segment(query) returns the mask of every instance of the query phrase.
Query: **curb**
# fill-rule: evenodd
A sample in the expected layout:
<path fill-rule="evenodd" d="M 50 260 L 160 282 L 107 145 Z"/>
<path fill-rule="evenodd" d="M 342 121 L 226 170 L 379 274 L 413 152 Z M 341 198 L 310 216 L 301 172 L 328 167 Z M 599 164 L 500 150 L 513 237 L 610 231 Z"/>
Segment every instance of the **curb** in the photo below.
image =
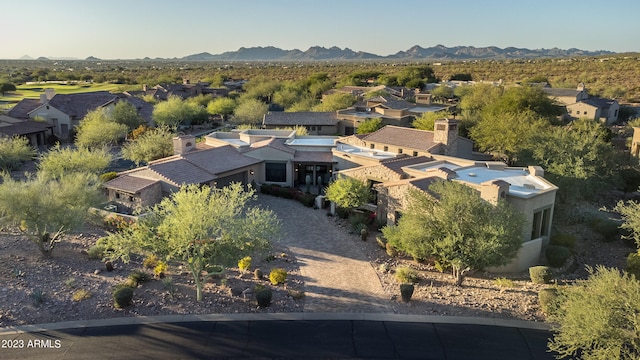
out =
<path fill-rule="evenodd" d="M 16 326 L 0 328 L 0 336 L 34 332 L 79 328 L 127 325 L 165 323 L 190 322 L 221 322 L 244 321 L 311 321 L 318 320 L 341 321 L 367 321 L 390 322 L 426 323 L 443 324 L 478 325 L 490 326 L 511 327 L 538 330 L 551 330 L 552 326 L 546 323 L 521 320 L 512 320 L 469 317 L 441 316 L 393 314 L 359 313 L 268 313 L 266 314 L 217 314 L 145 316 L 59 322 L 54 323 Z"/>

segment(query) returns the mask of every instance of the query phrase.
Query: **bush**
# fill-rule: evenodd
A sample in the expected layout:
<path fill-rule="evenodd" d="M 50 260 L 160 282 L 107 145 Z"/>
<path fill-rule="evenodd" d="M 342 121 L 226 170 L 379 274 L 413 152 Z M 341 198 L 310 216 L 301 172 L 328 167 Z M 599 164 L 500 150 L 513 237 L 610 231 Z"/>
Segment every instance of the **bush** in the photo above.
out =
<path fill-rule="evenodd" d="M 147 256 L 143 261 L 143 267 L 149 269 L 153 269 L 157 266 L 160 261 L 158 257 L 157 256 L 152 254 L 152 255 Z"/>
<path fill-rule="evenodd" d="M 350 211 L 349 209 L 338 207 L 336 210 L 336 212 L 337 216 L 341 219 L 346 219 L 349 217 Z"/>
<path fill-rule="evenodd" d="M 316 196 L 312 194 L 304 194 L 304 193 L 298 196 L 297 200 L 300 201 L 304 206 L 309 207 L 313 207 L 315 203 L 315 200 Z"/>
<path fill-rule="evenodd" d="M 249 270 L 249 269 L 251 265 L 252 259 L 250 256 L 246 256 L 238 261 L 238 267 L 241 271 L 245 272 L 245 271 Z"/>
<path fill-rule="evenodd" d="M 516 285 L 514 281 L 510 279 L 502 277 L 494 279 L 494 284 L 501 288 L 514 288 Z"/>
<path fill-rule="evenodd" d="M 542 312 L 547 315 L 552 315 L 558 310 L 559 306 L 558 290 L 555 288 L 547 288 L 539 291 L 538 296 L 539 305 Z"/>
<path fill-rule="evenodd" d="M 400 287 L 401 297 L 404 302 L 409 302 L 411 298 L 414 291 L 414 285 L 409 283 L 404 283 L 400 285 Z"/>
<path fill-rule="evenodd" d="M 160 261 L 158 261 L 157 265 L 153 268 L 154 276 L 155 276 L 159 278 L 163 278 L 165 275 L 168 269 L 168 265 L 164 262 Z"/>
<path fill-rule="evenodd" d="M 397 256 L 397 251 L 391 244 L 387 242 L 385 245 L 387 255 L 391 257 L 393 257 Z"/>
<path fill-rule="evenodd" d="M 590 221 L 590 225 L 591 229 L 598 233 L 603 237 L 603 241 L 608 242 L 616 240 L 619 238 L 620 231 L 619 227 L 620 225 L 618 222 L 606 219 L 596 218 Z"/>
<path fill-rule="evenodd" d="M 359 213 L 353 213 L 348 219 L 349 222 L 355 231 L 359 231 L 358 227 L 363 226 L 361 225 L 368 226 L 365 224 L 367 224 L 369 220 L 367 216 L 365 214 L 361 213 L 357 212 Z"/>
<path fill-rule="evenodd" d="M 535 266 L 530 268 L 529 269 L 529 273 L 531 281 L 535 284 L 546 284 L 550 283 L 553 276 L 553 273 L 551 268 L 547 266 Z"/>
<path fill-rule="evenodd" d="M 550 241 L 550 245 L 559 246 L 563 246 L 573 251 L 575 247 L 576 239 L 576 237 L 570 234 L 562 233 L 558 233 L 551 237 Z"/>
<path fill-rule="evenodd" d="M 35 306 L 39 306 L 40 305 L 44 302 L 46 298 L 46 295 L 41 289 L 37 288 L 31 292 L 29 296 L 30 296 Z"/>
<path fill-rule="evenodd" d="M 282 284 L 284 283 L 287 277 L 287 271 L 281 268 L 275 268 L 273 269 L 272 269 L 269 275 L 269 279 L 271 283 L 271 284 L 275 285 Z"/>
<path fill-rule="evenodd" d="M 109 181 L 117 177 L 117 172 L 113 171 L 109 172 L 107 172 L 100 175 L 99 178 L 102 183 Z"/>
<path fill-rule="evenodd" d="M 626 260 L 626 269 L 625 269 L 629 274 L 633 275 L 638 279 L 640 280 L 640 254 L 636 252 L 634 253 L 629 254 Z"/>
<path fill-rule="evenodd" d="M 134 293 L 134 289 L 130 287 L 126 286 L 117 287 L 113 294 L 114 306 L 119 309 L 131 305 Z"/>
<path fill-rule="evenodd" d="M 134 270 L 136 271 L 132 271 L 129 275 L 128 278 L 134 282 L 138 285 L 151 280 L 151 276 L 147 273 L 143 271 L 139 270 Z"/>
<path fill-rule="evenodd" d="M 256 300 L 259 307 L 266 307 L 270 306 L 272 298 L 272 293 L 271 289 L 265 288 L 261 289 L 256 292 Z"/>
<path fill-rule="evenodd" d="M 553 267 L 562 267 L 566 262 L 571 255 L 571 251 L 567 248 L 563 246 L 557 246 L 551 245 L 547 247 L 546 254 L 548 264 Z"/>
<path fill-rule="evenodd" d="M 77 302 L 83 300 L 89 299 L 92 295 L 90 291 L 85 289 L 80 289 L 76 291 L 75 291 L 72 296 L 72 300 Z"/>
<path fill-rule="evenodd" d="M 106 251 L 105 246 L 100 244 L 97 244 L 90 247 L 87 252 L 89 259 L 99 260 L 103 260 L 105 249 Z"/>
<path fill-rule="evenodd" d="M 404 266 L 396 268 L 395 276 L 398 282 L 403 283 L 415 283 L 419 282 L 419 276 L 417 271 L 411 268 L 406 266 Z"/>

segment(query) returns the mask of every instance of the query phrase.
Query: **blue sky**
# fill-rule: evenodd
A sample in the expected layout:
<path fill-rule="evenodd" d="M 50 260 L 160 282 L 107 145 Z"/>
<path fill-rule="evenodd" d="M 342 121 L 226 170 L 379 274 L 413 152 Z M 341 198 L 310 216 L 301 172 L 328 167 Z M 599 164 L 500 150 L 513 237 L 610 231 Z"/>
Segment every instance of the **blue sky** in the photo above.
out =
<path fill-rule="evenodd" d="M 0 59 L 15 59 L 23 56 L 72 57 L 83 58 L 93 56 L 104 59 L 132 59 L 146 57 L 180 57 L 202 52 L 217 54 L 242 47 L 273 46 L 287 50 L 294 49 L 307 50 L 310 46 L 337 47 L 386 55 L 407 49 L 414 45 L 425 47 L 439 45 L 451 46 L 550 48 L 640 52 L 640 0 L 578 1 L 554 0 L 468 0 L 446 1 L 416 0 L 324 0 L 316 1 L 294 0 L 123 0 L 98 1 L 94 0 L 0 0 L 2 31 L 0 35 Z"/>

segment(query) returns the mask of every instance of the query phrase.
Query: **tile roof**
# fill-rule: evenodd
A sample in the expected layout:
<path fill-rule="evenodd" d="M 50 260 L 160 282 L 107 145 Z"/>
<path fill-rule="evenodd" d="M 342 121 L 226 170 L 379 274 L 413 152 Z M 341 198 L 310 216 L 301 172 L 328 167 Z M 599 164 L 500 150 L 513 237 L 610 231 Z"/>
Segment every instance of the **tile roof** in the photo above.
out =
<path fill-rule="evenodd" d="M 18 119 L 3 115 L 0 115 L 0 133 L 11 137 L 12 136 L 26 135 L 41 132 L 46 131 L 54 127 L 52 125 L 41 122 L 29 120 Z"/>
<path fill-rule="evenodd" d="M 104 106 L 117 99 L 117 95 L 104 91 L 100 91 L 94 92 L 68 94 L 55 94 L 48 103 L 51 106 L 63 112 L 73 119 L 83 119 L 88 112 L 96 109 L 96 108 Z"/>
<path fill-rule="evenodd" d="M 608 108 L 616 102 L 617 101 L 609 99 L 596 97 L 592 97 L 581 101 L 583 103 L 584 103 L 600 108 L 604 109 Z"/>
<path fill-rule="evenodd" d="M 147 179 L 128 175 L 122 175 L 102 184 L 104 187 L 109 188 L 121 190 L 126 192 L 135 194 L 148 187 L 159 182 L 158 180 Z"/>
<path fill-rule="evenodd" d="M 21 119 L 25 119 L 29 118 L 29 113 L 35 109 L 39 106 L 42 105 L 39 99 L 23 99 L 15 105 L 7 114 L 12 117 Z"/>
<path fill-rule="evenodd" d="M 269 112 L 264 116 L 263 125 L 282 126 L 293 126 L 297 125 L 320 126 L 336 125 L 338 121 L 336 116 L 336 112 Z"/>
<path fill-rule="evenodd" d="M 219 147 L 204 150 L 191 152 L 181 155 L 182 158 L 215 175 L 221 174 L 226 172 L 260 163 L 262 160 L 257 159 L 241 154 L 231 144 Z"/>
<path fill-rule="evenodd" d="M 288 146 L 284 143 L 284 139 L 275 138 L 271 138 L 265 140 L 256 142 L 250 145 L 250 150 L 247 151 L 258 149 L 264 147 L 269 147 L 286 153 L 295 154 L 296 150 Z"/>
<path fill-rule="evenodd" d="M 174 185 L 179 186 L 184 184 L 188 185 L 193 184 L 202 184 L 210 182 L 214 180 L 216 176 L 182 158 L 176 157 L 178 158 L 157 163 L 152 163 L 148 165 L 149 169 Z"/>
<path fill-rule="evenodd" d="M 581 91 L 576 89 L 564 88 L 542 88 L 542 89 L 547 95 L 557 97 L 577 97 L 577 96 Z"/>
<path fill-rule="evenodd" d="M 380 166 L 382 166 L 400 175 L 407 175 L 401 168 L 404 167 L 422 163 L 433 161 L 434 159 L 429 157 L 423 156 L 419 156 L 415 157 L 406 155 L 399 157 L 383 160 L 380 162 Z"/>
<path fill-rule="evenodd" d="M 368 134 L 362 138 L 363 141 L 380 143 L 407 148 L 428 151 L 440 143 L 434 143 L 434 133 L 431 131 L 388 125 L 372 133 Z"/>
<path fill-rule="evenodd" d="M 412 108 L 416 106 L 416 105 L 405 100 L 400 98 L 380 96 L 378 96 L 367 100 L 368 103 L 379 103 L 378 107 L 379 106 L 383 106 L 387 108 L 392 109 L 400 110 Z"/>

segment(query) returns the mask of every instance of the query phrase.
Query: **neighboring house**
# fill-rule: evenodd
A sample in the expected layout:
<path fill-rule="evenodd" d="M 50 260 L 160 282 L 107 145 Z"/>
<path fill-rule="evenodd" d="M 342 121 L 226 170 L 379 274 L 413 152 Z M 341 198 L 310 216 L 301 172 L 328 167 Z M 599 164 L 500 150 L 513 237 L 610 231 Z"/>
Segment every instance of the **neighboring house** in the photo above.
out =
<path fill-rule="evenodd" d="M 306 183 L 306 176 L 310 177 L 311 185 L 321 186 L 326 185 L 333 174 L 335 162 L 331 151 L 335 146 L 336 137 L 330 136 L 296 136 L 295 131 L 285 130 L 254 130 L 256 129 L 231 132 L 215 132 L 205 136 L 204 146 L 218 147 L 231 145 L 241 154 L 264 161 L 260 164 L 260 169 L 256 175 L 256 182 L 261 183 L 275 184 L 294 187 Z"/>
<path fill-rule="evenodd" d="M 290 127 L 301 126 L 305 127 L 309 135 L 334 135 L 338 134 L 338 121 L 336 116 L 336 112 L 270 112 L 264 115 L 262 125 L 263 129 L 278 129 Z"/>
<path fill-rule="evenodd" d="M 566 106 L 572 104 L 579 102 L 588 98 L 589 96 L 586 89 L 584 83 L 579 83 L 576 89 L 560 88 L 553 88 L 545 86 L 542 86 L 542 90 L 547 94 L 547 96 L 554 100 L 560 105 Z"/>
<path fill-rule="evenodd" d="M 404 99 L 410 98 L 414 96 L 414 90 L 403 87 L 392 87 L 384 85 L 379 85 L 377 86 L 345 86 L 341 88 L 337 89 L 332 89 L 327 91 L 323 93 L 323 98 L 328 95 L 339 93 L 350 94 L 359 98 L 363 97 L 365 94 L 375 92 L 383 91 L 389 94 L 389 95 Z"/>
<path fill-rule="evenodd" d="M 339 133 L 346 135 L 350 135 L 355 134 L 360 124 L 370 119 L 376 118 L 380 118 L 383 125 L 391 125 L 405 127 L 410 127 L 415 118 L 427 112 L 435 112 L 449 110 L 455 106 L 448 105 L 425 103 L 416 104 L 394 96 L 377 96 L 357 103 L 353 107 L 337 111 L 337 116 L 340 121 L 339 126 Z"/>
<path fill-rule="evenodd" d="M 40 99 L 24 99 L 17 104 L 9 112 L 9 116 L 21 119 L 36 119 L 44 121 L 52 125 L 54 134 L 62 138 L 68 137 L 71 130 L 78 125 L 88 112 L 92 111 L 100 107 L 110 109 L 119 101 L 129 101 L 136 107 L 145 120 L 151 121 L 152 104 L 148 104 L 137 98 L 114 94 L 104 91 L 68 94 L 57 94 L 51 89 L 45 89 L 45 93 L 40 95 Z"/>
<path fill-rule="evenodd" d="M 10 137 L 18 136 L 25 137 L 29 140 L 29 144 L 33 147 L 37 148 L 42 147 L 47 145 L 47 141 L 53 133 L 52 130 L 53 126 L 49 124 L 42 122 L 30 120 L 18 119 L 4 115 L 0 115 L 0 136 L 4 135 Z"/>
<path fill-rule="evenodd" d="M 566 106 L 567 112 L 568 115 L 573 118 L 587 118 L 599 121 L 609 125 L 614 123 L 618 120 L 618 116 L 620 107 L 616 100 L 607 99 L 596 97 L 591 97 L 589 98 Z"/>
<path fill-rule="evenodd" d="M 150 162 L 148 165 L 120 173 L 116 178 L 106 182 L 103 186 L 107 190 L 109 202 L 117 204 L 119 212 L 125 212 L 132 213 L 157 203 L 165 196 L 178 190 L 184 185 L 204 185 L 221 188 L 235 182 L 246 185 L 257 180 L 260 175 L 262 160 L 247 156 L 240 153 L 234 148 L 228 145 L 219 147 L 201 149 L 195 146 L 195 136 L 181 136 L 174 139 L 174 151 L 176 155 Z"/>
<path fill-rule="evenodd" d="M 136 95 L 151 96 L 158 100 L 163 101 L 167 100 L 169 97 L 174 96 L 184 99 L 195 97 L 202 95 L 210 95 L 214 97 L 228 97 L 229 89 L 225 87 L 219 87 L 213 88 L 209 87 L 209 83 L 199 82 L 192 84 L 188 79 L 184 79 L 182 84 L 157 84 L 156 86 L 150 87 L 143 85 L 141 92 L 131 92 L 132 95 Z"/>
<path fill-rule="evenodd" d="M 429 131 L 388 125 L 375 132 L 364 135 L 355 135 L 341 138 L 337 141 L 337 145 L 333 152 L 336 158 L 339 169 L 346 169 L 363 165 L 370 165 L 386 159 L 403 155 L 416 156 L 446 155 L 460 158 L 482 160 L 489 159 L 486 155 L 473 152 L 473 141 L 458 135 L 458 122 L 453 119 L 440 119 L 435 121 L 435 131 Z"/>

